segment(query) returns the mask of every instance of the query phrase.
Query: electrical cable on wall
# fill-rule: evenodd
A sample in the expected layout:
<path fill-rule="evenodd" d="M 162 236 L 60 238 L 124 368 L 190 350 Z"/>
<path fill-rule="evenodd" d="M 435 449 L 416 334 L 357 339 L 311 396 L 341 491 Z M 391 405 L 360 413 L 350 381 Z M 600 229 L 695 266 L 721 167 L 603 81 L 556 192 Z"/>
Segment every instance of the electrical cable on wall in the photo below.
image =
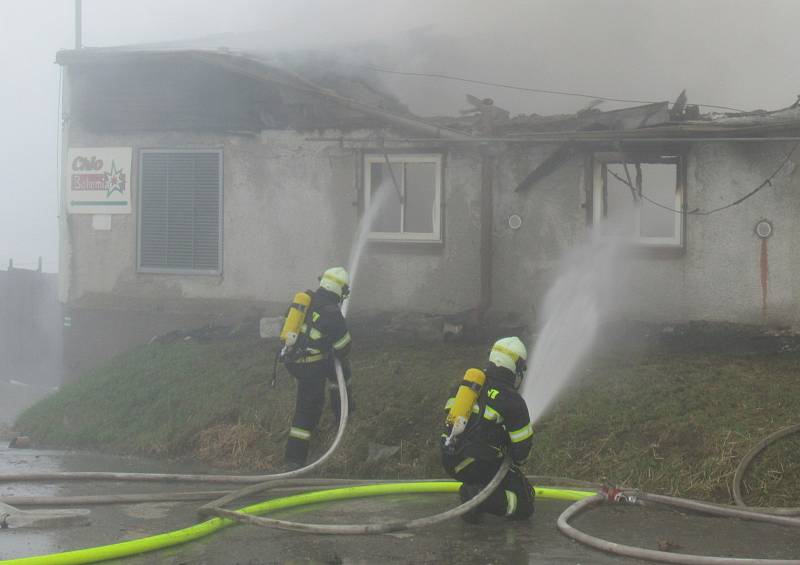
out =
<path fill-rule="evenodd" d="M 606 97 L 592 94 L 558 90 L 534 88 L 468 78 L 438 73 L 428 73 L 392 70 L 366 65 L 340 63 L 341 65 L 358 68 L 380 73 L 425 78 L 433 78 L 463 82 L 467 83 L 535 93 L 576 97 L 623 103 L 648 104 L 655 104 L 663 101 L 656 101 L 620 98 Z M 746 111 L 739 109 L 722 105 L 702 104 L 695 104 L 696 106 L 731 111 L 741 113 Z"/>
<path fill-rule="evenodd" d="M 609 170 L 608 172 L 618 180 L 635 191 L 639 197 L 657 207 L 674 213 L 690 215 L 705 216 L 731 208 L 743 202 L 753 196 L 765 187 L 773 185 L 771 182 L 783 168 L 800 145 L 800 141 L 797 141 L 790 150 L 775 170 L 765 180 L 752 190 L 743 196 L 734 201 L 722 206 L 709 210 L 694 209 L 688 211 L 676 209 L 659 203 L 646 196 L 635 186 L 624 178 Z"/>

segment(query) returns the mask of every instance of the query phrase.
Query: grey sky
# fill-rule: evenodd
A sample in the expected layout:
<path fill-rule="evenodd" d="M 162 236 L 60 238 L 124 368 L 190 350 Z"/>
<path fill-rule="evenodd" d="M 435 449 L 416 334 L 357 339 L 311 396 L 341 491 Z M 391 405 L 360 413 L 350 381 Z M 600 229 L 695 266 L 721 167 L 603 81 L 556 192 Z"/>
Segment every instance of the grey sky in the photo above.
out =
<path fill-rule="evenodd" d="M 586 92 L 603 96 L 657 100 L 673 99 L 686 87 L 690 102 L 716 104 L 746 109 L 775 109 L 790 105 L 800 91 L 800 78 L 795 59 L 800 43 L 796 29 L 800 6 L 795 0 L 544 0 L 489 2 L 482 0 L 249 0 L 84 0 L 84 44 L 94 46 L 170 41 L 228 32 L 246 32 L 273 48 L 316 47 L 381 39 L 387 44 L 379 54 L 363 53 L 363 60 L 401 70 L 444 73 L 531 87 Z M 32 267 L 41 254 L 48 272 L 57 269 L 57 175 L 56 171 L 59 73 L 53 62 L 56 50 L 73 46 L 73 0 L 27 0 L 23 2 L 3 2 L 4 15 L 0 23 L 0 57 L 4 79 L 0 95 L 0 269 L 13 257 L 16 265 Z M 498 105 L 517 113 L 571 113 L 588 103 L 584 99 L 533 94 L 429 79 L 386 77 L 387 84 L 418 114 L 454 114 L 465 107 L 464 93 L 493 97 Z M 606 104 L 600 108 L 611 109 L 620 105 Z"/>

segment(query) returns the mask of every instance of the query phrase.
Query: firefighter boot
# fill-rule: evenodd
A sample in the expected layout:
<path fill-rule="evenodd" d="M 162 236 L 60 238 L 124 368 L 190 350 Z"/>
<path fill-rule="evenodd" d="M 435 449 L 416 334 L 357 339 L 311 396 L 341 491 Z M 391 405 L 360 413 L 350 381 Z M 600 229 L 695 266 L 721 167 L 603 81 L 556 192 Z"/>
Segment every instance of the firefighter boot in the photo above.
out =
<path fill-rule="evenodd" d="M 463 483 L 459 490 L 462 503 L 466 502 L 478 494 L 483 488 L 481 485 Z M 482 522 L 483 516 L 478 506 L 466 513 L 461 515 L 460 518 L 465 522 L 471 524 L 478 524 Z"/>

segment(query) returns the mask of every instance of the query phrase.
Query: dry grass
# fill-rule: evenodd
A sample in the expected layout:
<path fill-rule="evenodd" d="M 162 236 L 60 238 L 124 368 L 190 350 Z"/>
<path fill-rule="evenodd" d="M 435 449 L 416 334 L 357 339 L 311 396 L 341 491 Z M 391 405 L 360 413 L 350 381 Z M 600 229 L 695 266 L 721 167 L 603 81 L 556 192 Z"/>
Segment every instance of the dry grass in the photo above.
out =
<path fill-rule="evenodd" d="M 679 351 L 667 352 L 655 348 L 596 355 L 586 364 L 580 378 L 537 425 L 534 447 L 526 469 L 529 473 L 627 485 L 655 492 L 729 503 L 731 479 L 741 457 L 763 436 L 794 422 L 800 412 L 800 353 Z M 29 410 L 19 419 L 18 426 L 42 443 L 201 459 L 228 469 L 270 471 L 280 466 L 294 401 L 294 381 L 284 373 L 277 389 L 268 388 L 271 350 L 260 341 L 247 339 L 206 344 L 180 343 L 140 347 Z M 404 478 L 441 476 L 437 445 L 444 399 L 468 367 L 482 364 L 487 347 L 452 344 L 400 344 L 375 341 L 356 343 L 353 360 L 354 396 L 358 404 L 341 447 L 319 473 L 329 476 Z M 744 489 L 749 503 L 760 505 L 800 505 L 800 438 L 787 438 L 764 453 L 747 476 Z M 327 407 L 310 456 L 320 455 L 332 441 L 336 430 Z M 399 447 L 396 453 L 383 460 L 369 461 L 370 443 Z"/>

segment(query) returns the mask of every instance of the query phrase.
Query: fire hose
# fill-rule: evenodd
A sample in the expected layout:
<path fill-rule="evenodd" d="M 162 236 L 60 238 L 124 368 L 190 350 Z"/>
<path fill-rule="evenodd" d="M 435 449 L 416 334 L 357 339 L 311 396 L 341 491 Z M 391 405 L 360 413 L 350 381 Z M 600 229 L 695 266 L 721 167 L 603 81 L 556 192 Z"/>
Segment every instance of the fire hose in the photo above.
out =
<path fill-rule="evenodd" d="M 702 502 L 681 498 L 644 493 L 626 489 L 608 489 L 596 495 L 577 502 L 567 508 L 558 518 L 557 527 L 567 537 L 598 550 L 621 556 L 670 563 L 694 565 L 717 565 L 724 564 L 757 565 L 800 565 L 800 559 L 770 559 L 718 557 L 701 555 L 681 554 L 635 547 L 611 542 L 582 532 L 569 524 L 569 520 L 593 507 L 611 502 L 645 505 L 649 503 L 664 505 L 714 516 L 728 517 L 792 527 L 800 527 L 800 518 L 794 518 L 789 516 L 800 514 L 800 508 L 753 508 L 747 509 L 741 494 L 741 485 L 745 472 L 757 454 L 777 440 L 800 430 L 800 423 L 779 430 L 760 441 L 743 457 L 736 470 L 733 481 L 733 494 L 738 508 L 729 506 Z"/>
<path fill-rule="evenodd" d="M 0 476 L 0 481 L 86 480 L 135 481 L 257 483 L 253 486 L 231 493 L 201 508 L 202 513 L 219 516 L 197 526 L 129 542 L 70 552 L 12 560 L 1 562 L 9 565 L 66 564 L 90 563 L 166 547 L 201 537 L 235 521 L 246 522 L 297 531 L 332 534 L 338 533 L 361 534 L 379 533 L 427 526 L 465 514 L 487 499 L 502 481 L 511 463 L 507 455 L 490 483 L 472 499 L 456 507 L 433 516 L 405 521 L 397 521 L 374 524 L 336 525 L 294 523 L 286 521 L 252 516 L 250 511 L 273 509 L 269 501 L 262 507 L 249 507 L 236 511 L 220 508 L 225 504 L 251 494 L 275 487 L 298 486 L 292 478 L 310 471 L 323 463 L 336 449 L 343 435 L 348 415 L 347 391 L 341 367 L 337 360 L 336 367 L 341 405 L 341 417 L 336 438 L 324 455 L 303 468 L 288 472 L 270 475 L 248 476 L 85 472 L 61 473 L 8 474 Z M 343 498 L 373 493 L 407 492 L 408 488 L 417 489 L 450 489 L 458 483 L 423 482 L 416 483 L 378 484 L 338 489 Z M 334 493 L 338 491 L 318 491 L 288 499 L 300 500 L 299 504 L 304 504 L 325 492 Z M 219 492 L 207 493 L 177 493 L 179 498 L 206 497 L 211 494 L 218 496 Z M 119 495 L 111 495 L 94 501 L 108 503 L 126 501 Z M 128 495 L 140 500 L 160 495 Z M 161 494 L 161 501 L 171 496 Z"/>
<path fill-rule="evenodd" d="M 315 467 L 331 454 L 340 438 L 347 416 L 346 389 L 340 381 L 340 395 L 343 411 L 337 438 L 324 456 L 305 468 L 283 474 L 260 476 L 180 475 L 125 473 L 52 473 L 0 476 L 0 480 L 50 480 L 56 479 L 133 480 L 155 480 L 205 482 L 255 482 L 260 478 L 258 484 L 233 492 L 200 508 L 200 513 L 218 516 L 200 524 L 184 529 L 112 545 L 0 562 L 9 565 L 79 564 L 95 562 L 155 550 L 190 541 L 210 534 L 237 521 L 295 531 L 323 534 L 374 534 L 428 526 L 464 514 L 484 501 L 500 483 L 508 470 L 509 462 L 507 457 L 489 484 L 473 499 L 440 514 L 411 520 L 366 524 L 339 525 L 298 523 L 254 516 L 261 513 L 310 503 L 384 494 L 446 492 L 455 492 L 459 483 L 451 482 L 425 481 L 410 483 L 377 482 L 370 484 L 302 494 L 271 500 L 234 511 L 221 508 L 224 504 L 272 488 L 316 487 L 354 482 L 332 479 L 290 479 Z M 580 531 L 569 524 L 569 520 L 595 506 L 609 502 L 618 502 L 643 505 L 650 503 L 670 506 L 711 515 L 738 518 L 800 528 L 800 519 L 757 511 L 639 492 L 628 489 L 610 489 L 595 495 L 586 492 L 551 489 L 557 498 L 579 500 L 563 512 L 557 522 L 558 529 L 569 538 L 599 550 L 617 555 L 663 562 L 696 565 L 729 563 L 745 565 L 800 565 L 800 560 L 733 558 L 671 553 L 634 547 L 603 540 Z M 735 493 L 747 467 L 757 453 L 776 440 L 800 429 L 799 425 L 780 430 L 758 443 L 741 462 L 735 476 Z M 123 497 L 138 497 L 142 499 L 153 496 L 200 499 L 220 495 L 220 490 L 201 493 L 176 493 L 172 495 L 111 495 L 97 498 L 96 503 L 130 501 Z M 68 497 L 70 502 L 89 497 Z M 537 494 L 545 494 L 546 489 L 537 488 Z M 343 380 L 339 370 L 336 376 Z M 36 500 L 42 505 L 46 500 Z"/>
<path fill-rule="evenodd" d="M 732 491 L 735 503 L 738 506 L 747 508 L 748 506 L 744 501 L 741 491 L 741 485 L 746 471 L 756 456 L 769 445 L 784 437 L 794 433 L 800 432 L 800 424 L 796 424 L 781 429 L 769 435 L 760 441 L 746 453 L 737 467 L 732 484 Z M 752 510 L 766 512 L 773 514 L 792 516 L 796 515 L 800 515 L 800 508 L 751 508 Z"/>
<path fill-rule="evenodd" d="M 490 496 L 503 480 L 510 466 L 510 460 L 507 455 L 490 482 L 474 497 L 456 507 L 439 514 L 411 520 L 361 524 L 340 525 L 299 523 L 269 518 L 260 517 L 237 511 L 228 510 L 221 508 L 222 504 L 227 503 L 250 494 L 250 488 L 227 496 L 206 505 L 200 509 L 201 514 L 207 514 L 214 515 L 245 523 L 307 533 L 326 534 L 376 534 L 425 527 L 463 515 L 481 504 Z M 266 483 L 258 487 L 268 487 L 270 483 Z"/>
<path fill-rule="evenodd" d="M 563 534 L 572 539 L 595 549 L 616 555 L 659 562 L 689 565 L 800 565 L 800 560 L 734 558 L 674 553 L 631 546 L 608 541 L 585 533 L 570 525 L 569 521 L 576 516 L 596 506 L 610 502 L 618 502 L 643 505 L 649 502 L 717 516 L 731 517 L 793 527 L 800 527 L 800 519 L 771 515 L 719 505 L 704 503 L 686 499 L 627 491 L 620 491 L 616 493 L 602 493 L 577 502 L 568 507 L 558 518 L 557 527 Z"/>
<path fill-rule="evenodd" d="M 157 550 L 202 538 L 234 523 L 232 519 L 215 517 L 201 523 L 182 529 L 134 540 L 103 546 L 52 554 L 2 561 L 2 565 L 75 565 L 98 562 Z M 322 490 L 270 500 L 242 508 L 233 513 L 235 520 L 243 521 L 239 515 L 248 516 L 309 504 L 380 495 L 399 494 L 453 493 L 458 491 L 460 484 L 453 481 L 420 481 L 408 483 L 384 483 L 347 487 L 329 490 Z M 506 459 L 490 484 L 473 499 L 449 511 L 425 518 L 379 524 L 340 526 L 332 527 L 348 529 L 345 533 L 372 534 L 429 525 L 454 517 L 468 511 L 482 502 L 501 481 L 509 467 Z M 571 501 L 593 496 L 591 492 L 536 487 L 537 496 Z M 277 520 L 278 524 L 271 525 L 299 531 L 310 531 L 320 533 L 341 533 L 336 531 L 317 531 L 316 527 L 329 528 L 329 525 L 298 524 Z M 306 530 L 305 526 L 315 527 L 315 530 Z M 263 491 L 264 485 L 258 485 Z"/>

